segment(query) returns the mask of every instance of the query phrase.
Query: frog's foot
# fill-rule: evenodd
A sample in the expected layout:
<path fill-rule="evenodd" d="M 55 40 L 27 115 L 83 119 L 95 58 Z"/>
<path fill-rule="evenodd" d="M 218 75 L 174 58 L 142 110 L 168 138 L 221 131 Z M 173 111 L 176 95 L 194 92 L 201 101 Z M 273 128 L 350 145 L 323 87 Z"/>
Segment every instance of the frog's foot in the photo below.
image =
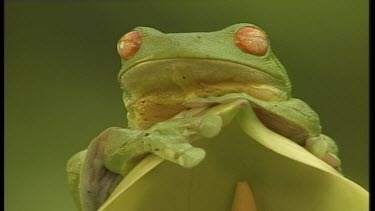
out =
<path fill-rule="evenodd" d="M 200 148 L 194 147 L 189 143 L 199 138 L 211 138 L 219 134 L 222 127 L 222 120 L 220 116 L 213 114 L 205 115 L 201 117 L 197 117 L 178 119 L 172 119 L 168 121 L 157 124 L 151 128 L 147 139 L 144 140 L 144 144 L 149 147 L 150 151 L 151 152 L 167 160 L 180 165 L 186 168 L 191 168 L 199 164 L 205 158 L 205 151 Z"/>
<path fill-rule="evenodd" d="M 182 118 L 171 119 L 158 123 L 146 130 L 125 129 L 117 128 L 112 128 L 108 130 L 107 143 L 104 148 L 104 153 L 103 158 L 106 168 L 113 172 L 120 174 L 124 176 L 140 161 L 149 153 L 155 154 L 167 160 L 187 168 L 193 167 L 200 163 L 205 158 L 205 152 L 203 149 L 194 147 L 190 144 L 195 140 L 202 138 L 211 138 L 217 135 L 220 131 L 222 127 L 222 120 L 220 116 L 214 114 L 211 114 L 198 117 Z"/>
<path fill-rule="evenodd" d="M 169 137 L 164 135 L 164 137 L 169 139 L 159 139 L 156 137 L 147 141 L 151 146 L 151 152 L 160 156 L 165 159 L 178 164 L 184 167 L 189 168 L 193 167 L 200 163 L 205 158 L 205 153 L 203 149 L 193 147 L 189 144 L 194 139 L 203 137 L 206 138 L 211 138 L 217 135 L 223 126 L 229 124 L 241 108 L 249 105 L 248 101 L 241 99 L 234 99 L 232 100 L 228 100 L 221 102 L 199 102 L 199 105 L 196 103 L 191 104 L 192 109 L 177 116 L 177 118 L 162 122 L 157 124 L 150 129 L 151 133 L 159 131 L 169 131 L 170 134 L 173 133 L 175 137 L 171 136 Z M 198 117 L 188 117 L 192 113 L 198 115 Z M 202 107 L 205 110 L 202 112 Z"/>
<path fill-rule="evenodd" d="M 320 136 L 316 137 L 312 137 L 307 139 L 305 148 L 313 154 L 337 170 L 341 172 L 341 162 L 337 155 L 338 154 L 338 150 L 336 145 L 333 140 L 329 137 L 325 135 L 321 134 Z"/>

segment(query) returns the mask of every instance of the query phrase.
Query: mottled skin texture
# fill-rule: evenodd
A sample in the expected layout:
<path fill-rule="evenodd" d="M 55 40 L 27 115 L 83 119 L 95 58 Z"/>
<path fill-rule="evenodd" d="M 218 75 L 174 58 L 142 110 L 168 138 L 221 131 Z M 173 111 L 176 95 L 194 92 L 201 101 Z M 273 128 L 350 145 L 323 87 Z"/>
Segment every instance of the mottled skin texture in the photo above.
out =
<path fill-rule="evenodd" d="M 154 153 L 170 161 L 187 168 L 194 167 L 203 159 L 205 154 L 203 149 L 192 147 L 189 143 L 202 137 L 215 137 L 222 126 L 222 117 L 215 115 L 189 117 L 176 115 L 193 107 L 197 109 L 240 98 L 247 100 L 256 112 L 259 118 L 267 127 L 305 147 L 314 154 L 338 169 L 340 164 L 335 143 L 328 137 L 322 134 L 318 115 L 304 102 L 291 96 L 291 85 L 285 69 L 272 52 L 268 37 L 256 37 L 266 49 L 259 51 L 262 55 L 246 52 L 245 47 L 236 45 L 236 32 L 242 28 L 250 26 L 258 30 L 258 27 L 251 24 L 243 23 L 230 26 L 222 30 L 213 32 L 181 33 L 171 33 L 165 34 L 155 29 L 146 27 L 138 27 L 134 29 L 139 49 L 130 49 L 131 54 L 122 57 L 122 66 L 119 77 L 126 108 L 129 128 L 109 128 L 92 141 L 87 150 L 82 151 L 69 160 L 67 167 L 71 189 L 78 207 L 82 210 L 97 210 L 121 179 L 147 154 Z M 257 36 L 265 36 L 265 31 L 258 31 Z"/>

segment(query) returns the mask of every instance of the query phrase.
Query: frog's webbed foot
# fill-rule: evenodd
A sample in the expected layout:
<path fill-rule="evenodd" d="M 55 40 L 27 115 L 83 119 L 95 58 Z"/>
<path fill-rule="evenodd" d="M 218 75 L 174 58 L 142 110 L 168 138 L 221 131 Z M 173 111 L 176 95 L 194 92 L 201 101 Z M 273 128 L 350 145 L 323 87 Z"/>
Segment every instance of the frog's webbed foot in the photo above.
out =
<path fill-rule="evenodd" d="M 190 143 L 200 138 L 211 138 L 219 134 L 222 127 L 222 120 L 220 116 L 212 114 L 213 115 L 206 115 L 201 117 L 181 118 L 171 119 L 167 121 L 159 123 L 145 132 L 149 134 L 143 141 L 150 151 L 151 152 L 167 160 L 178 164 L 184 167 L 189 168 L 193 167 L 200 163 L 205 158 L 205 152 L 202 148 L 193 147 Z"/>
<path fill-rule="evenodd" d="M 191 142 L 200 138 L 210 138 L 216 136 L 220 131 L 222 127 L 222 120 L 220 116 L 212 114 L 198 117 L 180 118 L 174 118 L 158 123 L 146 130 L 141 130 L 114 128 L 109 132 L 108 141 L 104 150 L 104 162 L 106 167 L 110 170 L 124 176 L 141 160 L 149 153 L 155 154 L 167 160 L 187 168 L 193 167 L 200 163 L 205 158 L 205 151 L 200 148 L 192 147 Z"/>
<path fill-rule="evenodd" d="M 341 172 L 341 162 L 339 158 L 338 157 L 338 149 L 334 141 L 329 137 L 323 134 L 319 135 L 321 136 L 316 137 L 312 137 L 307 139 L 305 148 L 313 154 L 337 170 Z"/>

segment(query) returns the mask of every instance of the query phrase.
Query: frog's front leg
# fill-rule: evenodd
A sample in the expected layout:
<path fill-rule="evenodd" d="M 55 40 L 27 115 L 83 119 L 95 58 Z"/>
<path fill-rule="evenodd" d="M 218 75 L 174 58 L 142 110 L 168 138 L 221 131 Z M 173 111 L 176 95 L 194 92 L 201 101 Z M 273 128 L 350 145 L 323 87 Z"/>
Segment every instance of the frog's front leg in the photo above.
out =
<path fill-rule="evenodd" d="M 103 132 L 91 142 L 87 150 L 82 151 L 73 156 L 68 162 L 67 169 L 70 187 L 75 201 L 80 209 L 86 211 L 97 210 L 108 197 L 123 177 L 149 153 L 157 154 L 163 158 L 188 168 L 196 165 L 205 158 L 205 153 L 203 149 L 193 147 L 190 143 L 198 138 L 204 137 L 209 138 L 217 135 L 222 127 L 221 117 L 213 114 L 199 117 L 172 119 L 162 122 L 156 124 L 148 130 L 143 130 L 116 128 L 109 128 Z"/>
<path fill-rule="evenodd" d="M 260 111 L 267 111 L 275 116 L 270 115 L 265 117 L 274 117 L 269 119 L 265 118 L 264 121 L 269 123 L 273 121 L 277 123 L 271 127 L 275 132 L 279 131 L 279 134 L 283 135 L 301 145 L 310 152 L 333 167 L 341 173 L 341 162 L 338 156 L 338 147 L 332 139 L 325 135 L 320 133 L 320 125 L 318 116 L 307 104 L 300 100 L 293 98 L 287 101 L 277 102 L 273 102 L 263 101 L 243 93 L 231 93 L 226 95 L 218 97 L 197 98 L 189 101 L 184 106 L 196 107 L 200 107 L 204 105 L 227 104 L 236 100 L 241 99 L 248 102 L 250 106 L 253 106 L 264 109 Z M 300 128 L 304 128 L 305 132 L 303 136 L 301 136 L 302 132 Z M 259 112 L 258 116 L 262 116 L 262 112 Z M 244 101 L 242 104 L 245 105 Z M 286 123 L 290 122 L 289 125 Z"/>
<path fill-rule="evenodd" d="M 216 136 L 222 128 L 222 121 L 220 116 L 212 114 L 200 117 L 182 118 L 171 119 L 157 124 L 147 130 L 141 131 L 129 138 L 127 134 L 128 129 L 114 129 L 108 137 L 109 141 L 104 150 L 104 163 L 107 169 L 122 175 L 126 175 L 142 158 L 149 153 L 153 153 L 165 159 L 178 164 L 184 167 L 189 168 L 196 166 L 199 162 L 203 160 L 205 156 L 204 149 L 193 147 L 190 143 L 199 138 L 210 138 Z"/>

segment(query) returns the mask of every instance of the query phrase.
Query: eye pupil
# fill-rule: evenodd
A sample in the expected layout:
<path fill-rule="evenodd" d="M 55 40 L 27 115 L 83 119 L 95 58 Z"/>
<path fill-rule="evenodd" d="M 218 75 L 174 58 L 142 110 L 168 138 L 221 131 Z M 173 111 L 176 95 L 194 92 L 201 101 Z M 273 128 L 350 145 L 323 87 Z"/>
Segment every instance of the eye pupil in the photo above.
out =
<path fill-rule="evenodd" d="M 121 58 L 125 59 L 125 60 L 130 58 L 139 50 L 141 43 L 141 37 L 139 33 L 135 31 L 133 31 L 124 35 L 120 40 L 117 45 L 117 50 Z"/>
<path fill-rule="evenodd" d="M 235 35 L 235 42 L 238 47 L 245 52 L 249 53 L 254 55 L 261 56 L 265 55 L 267 52 L 269 47 L 269 43 L 266 34 L 261 30 L 255 27 L 250 26 L 246 26 L 238 30 Z"/>

